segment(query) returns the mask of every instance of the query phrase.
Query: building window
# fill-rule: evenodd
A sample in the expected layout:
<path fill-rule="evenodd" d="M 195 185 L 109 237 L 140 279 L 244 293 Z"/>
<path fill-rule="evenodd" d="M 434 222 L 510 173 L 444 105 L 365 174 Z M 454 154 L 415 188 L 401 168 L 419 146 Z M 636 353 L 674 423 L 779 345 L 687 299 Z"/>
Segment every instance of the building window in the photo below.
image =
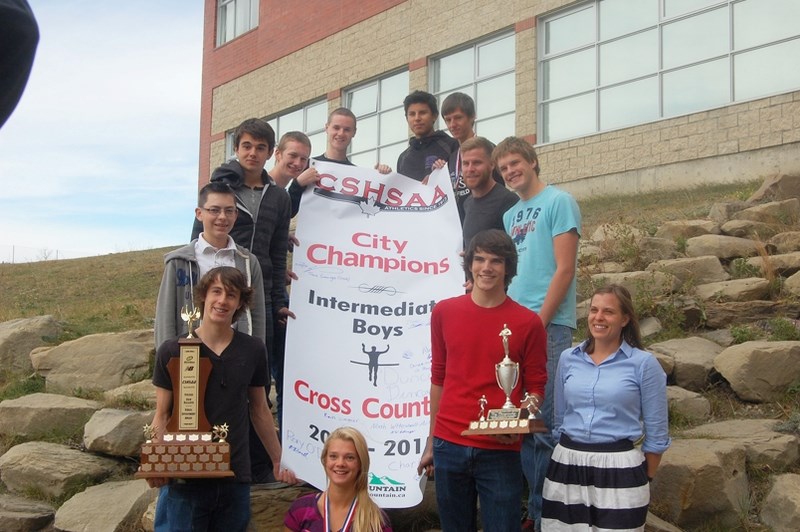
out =
<path fill-rule="evenodd" d="M 800 70 L 792 67 L 800 50 L 800 2 L 793 0 L 592 0 L 538 19 L 538 137 L 543 142 L 553 142 L 705 110 L 739 102 L 800 89 Z"/>
<path fill-rule="evenodd" d="M 280 114 L 266 120 L 275 131 L 276 135 L 276 146 L 283 134 L 292 131 L 300 131 L 308 135 L 312 145 L 311 156 L 318 155 L 324 152 L 326 145 L 326 139 L 324 127 L 327 120 L 328 110 L 327 101 L 323 99 L 285 113 Z M 226 160 L 235 157 L 233 144 L 235 129 L 227 132 L 225 138 Z M 268 160 L 265 169 L 270 170 L 274 165 L 274 156 Z"/>
<path fill-rule="evenodd" d="M 431 90 L 440 103 L 452 92 L 462 92 L 471 96 L 476 102 L 476 133 L 496 143 L 506 137 L 515 133 L 515 37 L 513 33 L 489 38 L 434 59 L 432 63 Z M 437 128 L 446 129 L 441 116 Z"/>
<path fill-rule="evenodd" d="M 378 163 L 386 164 L 394 168 L 399 154 L 407 147 L 408 129 L 403 107 L 403 100 L 409 93 L 409 78 L 408 71 L 402 71 L 354 87 L 346 91 L 343 98 L 345 105 L 357 116 L 357 132 L 351 143 L 349 155 L 352 162 L 358 166 L 371 167 Z"/>
<path fill-rule="evenodd" d="M 217 47 L 232 40 L 246 32 L 254 28 L 258 25 L 258 16 L 259 4 L 258 0 L 218 0 L 217 7 Z"/>

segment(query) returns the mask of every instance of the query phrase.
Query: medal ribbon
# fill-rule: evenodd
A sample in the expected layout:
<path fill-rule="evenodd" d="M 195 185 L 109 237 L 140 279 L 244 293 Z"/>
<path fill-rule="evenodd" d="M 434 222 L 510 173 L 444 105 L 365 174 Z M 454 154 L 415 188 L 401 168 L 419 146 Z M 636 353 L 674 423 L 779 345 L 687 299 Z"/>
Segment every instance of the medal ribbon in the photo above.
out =
<path fill-rule="evenodd" d="M 351 528 L 354 517 L 356 506 L 356 497 L 354 497 L 347 515 L 340 532 L 348 532 Z M 325 495 L 325 499 L 324 528 L 325 532 L 333 532 L 330 527 L 329 517 L 330 511 L 330 506 L 329 499 L 326 492 Z"/>

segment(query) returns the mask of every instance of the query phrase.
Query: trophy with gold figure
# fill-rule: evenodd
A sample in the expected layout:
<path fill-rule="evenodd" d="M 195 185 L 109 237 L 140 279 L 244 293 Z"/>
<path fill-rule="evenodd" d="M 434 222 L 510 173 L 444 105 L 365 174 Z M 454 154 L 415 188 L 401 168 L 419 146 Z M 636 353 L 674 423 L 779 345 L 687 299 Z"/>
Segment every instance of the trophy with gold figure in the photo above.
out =
<path fill-rule="evenodd" d="M 518 363 L 511 360 L 509 356 L 508 338 L 512 333 L 505 324 L 499 335 L 502 339 L 504 354 L 503 360 L 495 365 L 495 375 L 497 384 L 505 394 L 506 400 L 501 408 L 490 409 L 486 412 L 487 399 L 484 394 L 478 401 L 480 408 L 478 419 L 470 422 L 468 429 L 463 431 L 462 435 L 522 434 L 532 432 L 542 432 L 546 431 L 544 424 L 535 417 L 539 410 L 539 400 L 537 396 L 526 393 L 519 408 L 511 401 L 511 394 L 518 384 L 520 371 Z"/>
<path fill-rule="evenodd" d="M 230 445 L 226 440 L 229 428 L 227 424 L 211 426 L 205 414 L 204 401 L 206 387 L 211 369 L 211 361 L 200 356 L 201 340 L 193 335 L 195 322 L 199 320 L 199 309 L 186 307 L 182 309 L 181 316 L 188 325 L 188 336 L 179 340 L 180 357 L 170 358 L 167 366 L 171 377 L 173 394 L 172 412 L 165 428 L 145 425 L 144 430 L 146 440 L 141 449 L 139 470 L 134 474 L 135 478 L 167 477 L 172 478 L 214 478 L 235 476 L 230 467 Z M 162 430 L 163 434 L 156 440 L 156 435 Z"/>

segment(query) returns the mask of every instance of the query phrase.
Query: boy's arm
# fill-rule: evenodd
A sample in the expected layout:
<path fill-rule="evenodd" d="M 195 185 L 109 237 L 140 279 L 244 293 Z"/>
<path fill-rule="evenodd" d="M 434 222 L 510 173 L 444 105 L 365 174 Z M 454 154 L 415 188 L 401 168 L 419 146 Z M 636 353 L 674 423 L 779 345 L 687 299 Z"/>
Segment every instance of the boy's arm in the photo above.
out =
<path fill-rule="evenodd" d="M 156 349 L 165 341 L 178 335 L 179 334 L 176 322 L 176 317 L 179 311 L 176 293 L 176 273 L 174 265 L 174 261 L 169 261 L 165 266 L 157 298 L 154 328 L 155 345 Z"/>
<path fill-rule="evenodd" d="M 578 231 L 574 228 L 553 238 L 553 249 L 556 266 L 556 270 L 551 281 L 539 314 L 546 329 L 564 299 L 576 272 L 576 262 L 579 238 Z"/>
<path fill-rule="evenodd" d="M 249 386 L 248 391 L 250 417 L 253 427 L 271 459 L 276 480 L 288 483 L 296 483 L 295 475 L 291 470 L 281 467 L 282 450 L 277 435 L 272 414 L 267 404 L 263 386 Z"/>
<path fill-rule="evenodd" d="M 270 297 L 274 316 L 278 316 L 281 309 L 288 306 L 285 289 L 286 285 L 286 275 L 287 257 L 289 246 L 289 231 L 291 208 L 290 200 L 286 192 L 275 188 L 279 194 L 277 206 L 278 210 L 277 225 L 270 244 L 269 254 L 272 267 L 272 283 Z"/>
<path fill-rule="evenodd" d="M 257 258 L 254 254 L 250 254 L 249 262 L 250 264 L 251 286 L 253 294 L 250 312 L 252 323 L 252 336 L 259 338 L 266 343 L 266 318 L 265 299 L 262 275 L 260 265 Z"/>

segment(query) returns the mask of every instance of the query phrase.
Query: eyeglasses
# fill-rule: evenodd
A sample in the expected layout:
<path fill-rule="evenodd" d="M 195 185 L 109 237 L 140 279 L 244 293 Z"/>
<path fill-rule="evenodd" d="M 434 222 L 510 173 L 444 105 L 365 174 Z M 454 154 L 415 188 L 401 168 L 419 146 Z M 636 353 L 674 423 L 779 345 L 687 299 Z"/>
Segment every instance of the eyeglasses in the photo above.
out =
<path fill-rule="evenodd" d="M 237 211 L 235 207 L 224 208 L 214 207 L 209 208 L 199 207 L 204 211 L 217 218 L 220 214 L 224 214 L 227 217 L 232 217 L 236 215 Z"/>

